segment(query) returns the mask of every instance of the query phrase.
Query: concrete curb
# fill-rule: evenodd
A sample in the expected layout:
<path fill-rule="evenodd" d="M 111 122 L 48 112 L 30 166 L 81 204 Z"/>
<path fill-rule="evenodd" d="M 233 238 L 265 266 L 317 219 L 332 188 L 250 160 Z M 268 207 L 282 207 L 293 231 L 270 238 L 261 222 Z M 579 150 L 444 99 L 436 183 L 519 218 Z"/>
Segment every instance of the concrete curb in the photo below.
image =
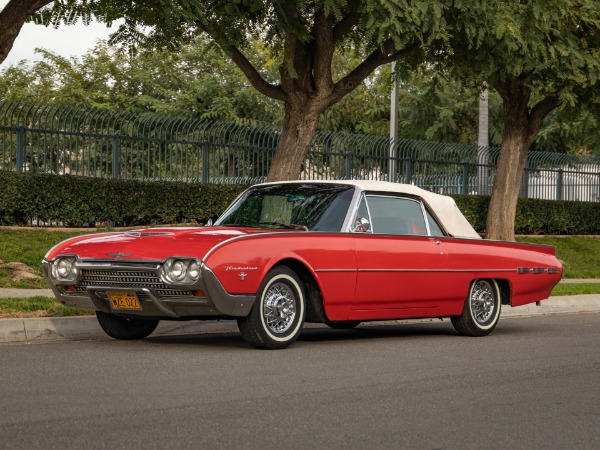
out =
<path fill-rule="evenodd" d="M 0 319 L 0 343 L 20 343 L 47 342 L 65 340 L 110 339 L 101 329 L 93 315 L 82 317 L 46 318 L 30 318 Z M 600 312 L 600 294 L 571 296 L 553 297 L 542 302 L 539 307 L 534 304 L 513 308 L 504 306 L 502 312 L 502 318 L 568 313 Z M 166 336 L 198 334 L 239 332 L 235 321 L 194 321 L 178 322 L 162 321 L 152 336 Z M 399 324 L 408 321 L 386 321 L 367 323 L 361 326 L 375 326 Z M 307 327 L 325 327 L 319 324 L 307 324 Z M 430 321 L 430 318 L 416 322 Z"/>

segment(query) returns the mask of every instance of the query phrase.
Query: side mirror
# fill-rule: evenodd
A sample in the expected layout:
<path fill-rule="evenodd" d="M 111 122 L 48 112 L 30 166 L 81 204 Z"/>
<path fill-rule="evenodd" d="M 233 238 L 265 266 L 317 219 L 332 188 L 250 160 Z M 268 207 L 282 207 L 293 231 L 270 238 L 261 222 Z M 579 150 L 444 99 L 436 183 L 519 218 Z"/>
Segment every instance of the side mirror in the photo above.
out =
<path fill-rule="evenodd" d="M 357 218 L 355 225 L 355 226 L 352 231 L 355 232 L 367 232 L 371 229 L 371 225 L 368 219 L 367 219 L 363 217 L 359 217 L 361 218 Z"/>
<path fill-rule="evenodd" d="M 213 221 L 212 218 L 209 218 L 209 219 L 205 224 L 206 227 L 209 227 L 213 225 Z"/>

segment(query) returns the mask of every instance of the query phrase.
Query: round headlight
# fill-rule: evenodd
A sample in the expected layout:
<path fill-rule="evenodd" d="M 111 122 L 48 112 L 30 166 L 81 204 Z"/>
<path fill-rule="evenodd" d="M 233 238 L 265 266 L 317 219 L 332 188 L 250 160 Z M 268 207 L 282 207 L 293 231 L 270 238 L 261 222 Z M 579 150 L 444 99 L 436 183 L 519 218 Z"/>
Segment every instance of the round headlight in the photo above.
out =
<path fill-rule="evenodd" d="M 67 278 L 71 274 L 73 267 L 73 261 L 69 259 L 65 258 L 60 258 L 56 263 L 56 274 L 57 274 L 59 278 Z"/>
<path fill-rule="evenodd" d="M 170 268 L 170 272 L 169 274 L 172 279 L 178 281 L 182 281 L 186 276 L 187 271 L 187 267 L 185 263 L 182 261 L 174 261 Z"/>
<path fill-rule="evenodd" d="M 200 275 L 200 267 L 199 265 L 196 261 L 192 261 L 189 266 L 188 269 L 188 274 L 189 278 L 193 281 L 197 281 Z"/>

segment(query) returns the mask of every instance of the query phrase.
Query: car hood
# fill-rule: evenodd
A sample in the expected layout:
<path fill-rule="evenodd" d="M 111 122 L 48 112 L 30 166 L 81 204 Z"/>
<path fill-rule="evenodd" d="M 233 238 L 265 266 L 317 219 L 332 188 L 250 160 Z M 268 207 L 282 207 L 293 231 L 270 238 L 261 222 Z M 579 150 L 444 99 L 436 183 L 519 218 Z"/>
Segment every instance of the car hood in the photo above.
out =
<path fill-rule="evenodd" d="M 124 232 L 104 233 L 75 237 L 62 242 L 48 252 L 46 259 L 51 260 L 60 255 L 76 255 L 81 259 L 93 259 L 126 261 L 163 260 L 172 256 L 187 256 L 202 259 L 211 248 L 226 240 L 247 235 L 278 231 L 282 230 L 247 228 L 217 227 L 204 227 L 182 228 L 156 228 L 132 230 Z"/>

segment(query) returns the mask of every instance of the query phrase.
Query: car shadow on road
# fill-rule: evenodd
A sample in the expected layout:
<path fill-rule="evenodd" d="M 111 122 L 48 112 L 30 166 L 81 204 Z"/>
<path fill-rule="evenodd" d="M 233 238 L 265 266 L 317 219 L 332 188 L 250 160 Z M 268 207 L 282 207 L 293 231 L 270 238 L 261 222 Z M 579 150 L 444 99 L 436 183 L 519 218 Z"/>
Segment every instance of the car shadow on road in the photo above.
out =
<path fill-rule="evenodd" d="M 438 320 L 425 321 L 416 323 L 409 321 L 392 324 L 364 323 L 354 329 L 345 330 L 341 329 L 332 329 L 322 324 L 307 324 L 298 338 L 298 342 L 324 343 L 328 342 L 349 341 L 365 341 L 374 339 L 391 338 L 428 339 L 444 336 L 448 338 L 467 339 L 472 338 L 459 336 L 448 319 L 442 321 Z M 199 346 L 213 348 L 251 348 L 243 340 L 239 332 L 233 330 L 225 332 L 210 332 L 180 335 L 148 337 L 143 341 L 149 344 Z M 527 333 L 527 329 L 520 326 L 518 321 L 512 320 L 503 320 L 493 332 L 491 336 L 506 336 L 520 337 L 522 333 Z M 531 324 L 528 330 L 531 334 Z"/>
<path fill-rule="evenodd" d="M 331 329 L 325 326 L 313 326 L 305 327 L 298 338 L 298 342 L 310 342 L 357 341 L 386 338 L 435 338 L 441 336 L 460 337 L 449 322 L 434 321 L 436 322 L 420 323 L 416 324 L 412 323 L 387 325 L 364 324 L 355 329 L 345 330 Z M 249 348 L 237 331 L 222 333 L 205 333 L 170 336 L 148 337 L 145 341 L 151 344 L 172 345 L 189 345 L 220 348 Z"/>
<path fill-rule="evenodd" d="M 304 329 L 299 338 L 300 341 L 308 341 L 312 342 L 321 341 L 356 340 L 362 340 L 397 337 L 411 338 L 420 337 L 431 337 L 457 335 L 451 325 L 440 321 L 432 323 L 418 324 L 371 325 L 367 324 L 363 324 L 357 328 L 349 330 L 340 330 L 324 328 Z"/>

